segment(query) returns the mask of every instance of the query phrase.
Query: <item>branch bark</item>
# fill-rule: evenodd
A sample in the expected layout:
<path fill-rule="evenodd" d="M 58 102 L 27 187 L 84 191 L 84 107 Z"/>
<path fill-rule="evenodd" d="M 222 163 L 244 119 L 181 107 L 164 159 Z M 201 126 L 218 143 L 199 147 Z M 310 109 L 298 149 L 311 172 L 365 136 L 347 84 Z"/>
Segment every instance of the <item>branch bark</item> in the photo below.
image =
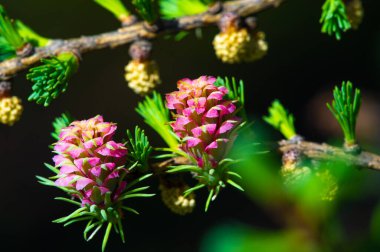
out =
<path fill-rule="evenodd" d="M 233 11 L 244 17 L 250 15 L 255 14 L 269 8 L 278 6 L 284 0 L 237 0 L 235 1 L 229 1 L 222 4 L 221 12 L 217 13 L 213 13 L 210 11 L 197 15 L 185 17 L 170 21 L 163 21 L 159 29 L 156 30 L 148 28 L 145 22 L 138 22 L 129 26 L 120 28 L 118 30 L 91 36 L 84 36 L 77 38 L 65 40 L 59 39 L 52 40 L 48 45 L 44 47 L 36 48 L 32 55 L 25 57 L 17 57 L 0 63 L 0 79 L 6 79 L 25 69 L 26 69 L 37 63 L 43 58 L 50 57 L 64 51 L 72 51 L 80 54 L 95 50 L 106 48 L 111 48 L 127 44 L 139 38 L 152 39 L 164 34 L 177 32 L 183 30 L 191 30 L 197 28 L 216 24 L 223 13 L 229 12 Z"/>
<path fill-rule="evenodd" d="M 335 147 L 324 143 L 320 144 L 312 142 L 304 141 L 292 142 L 294 141 L 284 141 L 279 142 L 281 152 L 284 153 L 288 152 L 292 150 L 296 150 L 300 152 L 306 156 L 312 159 L 330 161 L 344 161 L 350 164 L 379 171 L 380 171 L 380 156 L 375 154 L 364 151 L 357 155 L 348 153 L 342 148 Z"/>

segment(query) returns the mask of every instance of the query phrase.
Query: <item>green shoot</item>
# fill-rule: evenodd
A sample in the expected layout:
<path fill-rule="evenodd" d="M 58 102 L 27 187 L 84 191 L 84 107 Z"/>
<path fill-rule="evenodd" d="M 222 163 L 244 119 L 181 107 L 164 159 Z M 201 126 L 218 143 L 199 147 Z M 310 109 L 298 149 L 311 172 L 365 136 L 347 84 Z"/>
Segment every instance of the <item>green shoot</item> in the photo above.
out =
<path fill-rule="evenodd" d="M 14 49 L 7 41 L 4 37 L 0 35 L 0 62 L 14 57 L 16 56 L 16 52 Z"/>
<path fill-rule="evenodd" d="M 208 8 L 208 4 L 201 0 L 160 0 L 159 2 L 160 12 L 164 19 L 175 19 L 180 17 L 194 15 L 205 12 Z"/>
<path fill-rule="evenodd" d="M 144 101 L 139 103 L 136 110 L 144 119 L 147 124 L 158 133 L 171 149 L 176 150 L 179 144 L 178 139 L 172 130 L 169 124 L 170 121 L 169 116 L 169 110 L 165 106 L 161 95 L 156 92 L 153 92 L 152 97 L 146 96 Z"/>
<path fill-rule="evenodd" d="M 150 24 L 154 23 L 158 17 L 158 15 L 156 9 L 156 0 L 133 0 L 132 2 L 138 12 L 143 19 Z"/>
<path fill-rule="evenodd" d="M 19 20 L 16 20 L 14 24 L 15 24 L 16 27 L 18 32 L 22 38 L 33 45 L 33 46 L 40 47 L 46 46 L 50 41 L 49 39 L 41 36 L 34 31 L 29 27 Z"/>
<path fill-rule="evenodd" d="M 134 137 L 132 134 L 129 130 L 127 130 L 128 142 L 127 144 L 129 159 L 133 163 L 138 162 L 138 167 L 143 170 L 146 170 L 148 167 L 148 159 L 153 149 L 149 142 L 149 141 L 143 130 L 141 130 L 137 125 L 135 128 Z"/>
<path fill-rule="evenodd" d="M 62 113 L 61 116 L 55 118 L 55 119 L 52 124 L 54 129 L 54 130 L 51 134 L 51 135 L 54 139 L 58 141 L 59 139 L 59 135 L 62 129 L 63 128 L 67 127 L 71 124 L 70 123 L 74 121 L 73 117 L 68 113 Z"/>
<path fill-rule="evenodd" d="M 327 107 L 332 113 L 338 122 L 342 129 L 344 135 L 345 143 L 348 147 L 356 144 L 356 135 L 355 133 L 357 117 L 360 109 L 361 103 L 361 93 L 359 89 L 353 90 L 353 86 L 351 82 L 347 81 L 342 83 L 341 90 L 336 86 L 333 92 L 334 99 L 331 104 L 331 105 L 327 103 Z"/>
<path fill-rule="evenodd" d="M 27 75 L 26 78 L 34 83 L 32 88 L 33 92 L 28 99 L 30 101 L 35 100 L 39 104 L 44 104 L 44 106 L 49 106 L 52 100 L 57 98 L 61 93 L 65 92 L 68 86 L 68 81 L 73 74 L 77 71 L 79 64 L 78 59 L 76 55 L 70 52 L 66 52 L 54 57 L 47 59 L 43 59 L 40 61 L 44 64 L 30 69 Z"/>
<path fill-rule="evenodd" d="M 326 33 L 331 36 L 331 35 L 335 35 L 336 39 L 339 40 L 341 39 L 341 33 L 345 32 L 351 28 L 351 25 L 347 17 L 345 4 L 344 4 L 343 0 L 326 0 L 322 8 L 322 14 L 320 19 L 320 23 L 322 23 L 322 27 L 321 32 Z"/>
<path fill-rule="evenodd" d="M 122 2 L 121 0 L 94 0 L 97 4 L 101 6 L 113 14 L 116 18 L 122 22 L 123 21 L 131 15 L 130 13 Z"/>
<path fill-rule="evenodd" d="M 24 46 L 25 42 L 14 25 L 14 24 L 10 18 L 8 17 L 6 12 L 2 5 L 0 5 L 0 37 L 3 37 L 10 47 L 12 47 L 14 51 L 16 51 Z"/>
<path fill-rule="evenodd" d="M 286 139 L 290 139 L 295 136 L 296 136 L 296 132 L 294 124 L 294 118 L 292 114 L 288 113 L 288 112 L 278 100 L 274 100 L 269 110 L 269 115 L 264 117 L 263 116 L 264 122 L 265 121 L 276 129 L 280 131 Z"/>

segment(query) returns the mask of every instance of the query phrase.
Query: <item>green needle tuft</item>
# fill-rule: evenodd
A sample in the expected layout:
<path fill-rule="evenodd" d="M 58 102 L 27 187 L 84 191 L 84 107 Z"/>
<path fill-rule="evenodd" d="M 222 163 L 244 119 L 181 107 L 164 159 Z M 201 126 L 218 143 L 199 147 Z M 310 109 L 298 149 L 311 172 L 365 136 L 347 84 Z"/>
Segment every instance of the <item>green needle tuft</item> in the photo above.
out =
<path fill-rule="evenodd" d="M 144 119 L 146 123 L 150 126 L 158 133 L 171 149 L 176 150 L 178 149 L 178 139 L 172 130 L 169 124 L 170 123 L 169 114 L 169 110 L 165 107 L 164 102 L 161 95 L 157 92 L 153 92 L 152 97 L 146 96 L 143 102 L 140 102 L 137 107 L 136 110 Z"/>
<path fill-rule="evenodd" d="M 33 82 L 32 93 L 27 100 L 31 101 L 33 100 L 40 104 L 44 104 L 44 106 L 49 106 L 52 100 L 57 98 L 61 93 L 65 92 L 68 86 L 68 81 L 73 74 L 77 71 L 79 64 L 77 56 L 73 53 L 69 52 L 64 52 L 55 57 L 48 59 L 43 59 L 40 61 L 44 64 L 30 69 L 27 75 L 27 79 Z"/>
<path fill-rule="evenodd" d="M 70 123 L 74 121 L 74 119 L 70 114 L 66 112 L 67 113 L 62 113 L 61 116 L 55 118 L 55 119 L 52 124 L 54 129 L 54 130 L 51 134 L 51 135 L 55 140 L 59 140 L 59 135 L 62 129 L 63 128 L 67 127 L 71 124 Z"/>
<path fill-rule="evenodd" d="M 14 25 L 13 21 L 9 18 L 3 6 L 1 4 L 0 7 L 0 60 L 2 61 L 16 56 L 16 51 L 22 48 L 25 44 L 25 42 Z"/>
<path fill-rule="evenodd" d="M 135 7 L 137 11 L 144 20 L 150 24 L 154 23 L 158 17 L 157 10 L 157 5 L 156 7 L 157 1 L 155 0 L 133 0 L 132 2 Z"/>
<path fill-rule="evenodd" d="M 195 15 L 203 12 L 207 11 L 208 7 L 208 3 L 209 4 L 214 1 L 191 0 L 160 0 L 159 2 L 160 12 L 164 19 L 169 19 L 167 20 L 178 18 L 185 16 Z"/>
<path fill-rule="evenodd" d="M 335 35 L 336 39 L 339 40 L 341 39 L 341 33 L 345 32 L 351 28 L 351 25 L 348 19 L 346 12 L 346 6 L 342 0 L 326 0 L 322 8 L 322 15 L 320 19 L 320 23 L 322 23 L 322 27 L 321 32 L 326 33 L 331 36 L 331 35 Z"/>
<path fill-rule="evenodd" d="M 43 37 L 38 34 L 29 27 L 19 20 L 15 20 L 15 25 L 20 36 L 28 42 L 32 44 L 33 46 L 40 47 L 46 46 L 50 41 L 50 39 Z"/>
<path fill-rule="evenodd" d="M 344 136 L 346 146 L 351 146 L 356 144 L 356 135 L 355 133 L 357 117 L 360 109 L 361 103 L 361 93 L 359 89 L 354 90 L 351 82 L 347 81 L 342 83 L 341 90 L 336 86 L 333 92 L 334 99 L 331 104 L 331 105 L 327 103 L 327 107 L 332 113 L 338 122 L 342 129 Z"/>
<path fill-rule="evenodd" d="M 296 136 L 296 132 L 294 124 L 294 118 L 292 114 L 288 113 L 288 112 L 283 106 L 280 102 L 279 100 L 274 100 L 269 110 L 269 115 L 264 117 L 263 116 L 264 122 L 265 121 L 283 134 L 286 139 L 290 139 L 295 136 Z"/>
<path fill-rule="evenodd" d="M 95 2 L 96 3 L 104 8 L 113 14 L 116 18 L 122 22 L 131 15 L 130 14 L 130 13 L 122 2 L 123 1 L 117 0 L 94 0 Z"/>
<path fill-rule="evenodd" d="M 151 153 L 153 149 L 149 142 L 148 138 L 145 134 L 144 130 L 141 130 L 137 125 L 135 128 L 134 137 L 132 134 L 129 130 L 127 130 L 128 142 L 127 144 L 129 160 L 133 163 L 137 162 L 138 164 L 138 168 L 142 171 L 144 171 L 148 169 L 148 160 Z"/>

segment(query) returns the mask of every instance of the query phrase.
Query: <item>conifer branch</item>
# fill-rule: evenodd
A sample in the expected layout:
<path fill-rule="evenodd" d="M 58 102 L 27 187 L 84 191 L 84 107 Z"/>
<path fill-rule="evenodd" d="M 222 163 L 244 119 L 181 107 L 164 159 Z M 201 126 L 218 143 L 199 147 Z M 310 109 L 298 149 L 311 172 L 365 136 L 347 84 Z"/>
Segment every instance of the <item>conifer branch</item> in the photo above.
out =
<path fill-rule="evenodd" d="M 46 46 L 36 48 L 32 54 L 26 57 L 17 57 L 4 61 L 0 63 L 0 79 L 5 79 L 10 77 L 25 69 L 29 68 L 33 65 L 37 63 L 42 59 L 55 56 L 64 51 L 70 51 L 82 54 L 91 51 L 107 48 L 111 48 L 127 44 L 139 38 L 152 39 L 164 34 L 170 33 L 174 33 L 185 30 L 189 30 L 212 25 L 216 25 L 223 13 L 230 12 L 235 12 L 241 16 L 249 16 L 273 7 L 276 7 L 285 0 L 238 0 L 234 1 L 227 1 L 221 5 L 221 10 L 218 14 L 210 10 L 200 14 L 176 19 L 168 21 L 162 21 L 157 29 L 154 29 L 154 26 L 149 27 L 144 21 L 135 23 L 117 30 L 96 35 L 88 36 L 82 36 L 78 38 L 64 40 L 60 39 L 53 40 Z"/>
<path fill-rule="evenodd" d="M 380 171 L 380 156 L 376 154 L 362 151 L 360 154 L 349 153 L 342 148 L 336 147 L 323 143 L 322 144 L 311 142 L 301 140 L 301 141 L 284 140 L 279 143 L 280 147 L 279 148 L 282 153 L 286 153 L 294 150 L 298 151 L 307 157 L 311 159 L 317 160 L 332 161 L 342 161 L 348 164 L 364 168 L 367 168 L 375 170 Z"/>

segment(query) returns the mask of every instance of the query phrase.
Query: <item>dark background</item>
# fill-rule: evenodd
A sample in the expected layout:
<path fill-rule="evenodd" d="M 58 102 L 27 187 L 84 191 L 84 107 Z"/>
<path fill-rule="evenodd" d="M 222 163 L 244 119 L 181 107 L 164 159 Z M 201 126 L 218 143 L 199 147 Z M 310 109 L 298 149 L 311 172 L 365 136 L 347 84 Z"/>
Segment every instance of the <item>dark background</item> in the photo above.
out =
<path fill-rule="evenodd" d="M 363 91 L 364 101 L 359 124 L 359 139 L 371 149 L 378 149 L 380 140 L 379 122 L 380 46 L 380 22 L 378 18 L 380 2 L 375 0 L 363 1 L 366 12 L 364 21 L 359 31 L 345 33 L 341 42 L 320 33 L 319 17 L 322 1 L 293 0 L 259 15 L 259 27 L 266 32 L 270 48 L 268 55 L 257 63 L 238 65 L 225 65 L 216 59 L 211 43 L 217 28 L 203 29 L 203 39 L 199 40 L 192 35 L 180 42 L 159 38 L 154 43 L 154 58 L 159 62 L 163 83 L 158 90 L 163 93 L 174 90 L 178 79 L 185 77 L 195 78 L 201 75 L 234 76 L 245 81 L 248 111 L 255 120 L 258 128 L 262 128 L 260 119 L 273 99 L 278 98 L 295 114 L 298 131 L 310 140 L 327 141 L 340 136 L 339 129 L 325 108 L 325 102 L 331 101 L 331 88 L 343 80 L 350 80 Z M 140 98 L 130 90 L 124 80 L 124 67 L 128 62 L 128 45 L 116 49 L 96 51 L 84 55 L 79 72 L 72 78 L 67 92 L 47 108 L 26 101 L 32 84 L 25 80 L 25 73 L 21 73 L 14 79 L 14 93 L 24 100 L 25 111 L 21 121 L 13 127 L 0 126 L 0 168 L 1 176 L 0 191 L 2 195 L 0 205 L 0 251 L 100 251 L 101 235 L 88 244 L 82 238 L 83 225 L 77 224 L 65 228 L 50 221 L 69 213 L 73 209 L 67 204 L 52 199 L 61 194 L 58 190 L 41 186 L 36 181 L 35 175 L 50 176 L 42 163 L 51 161 L 52 154 L 48 147 L 53 140 L 50 136 L 52 120 L 66 110 L 79 119 L 88 118 L 101 113 L 107 121 L 117 122 L 119 126 L 119 139 L 123 138 L 125 129 L 140 125 L 145 127 L 152 143 L 162 144 L 156 134 L 145 125 L 134 109 Z M 213 226 L 228 221 L 238 221 L 258 227 L 275 228 L 276 224 L 269 215 L 259 208 L 244 195 L 234 190 L 224 190 L 207 214 L 203 213 L 204 194 L 198 197 L 200 203 L 194 214 L 183 217 L 171 214 L 160 201 L 159 196 L 146 200 L 134 200 L 130 204 L 141 211 L 141 216 L 126 215 L 127 244 L 123 245 L 116 235 L 111 235 L 108 251 L 197 251 L 203 236 Z M 110 14 L 88 0 L 1 0 L 12 17 L 21 19 L 41 34 L 50 37 L 68 38 L 105 32 L 116 28 L 119 24 Z M 367 228 L 368 215 L 379 195 L 375 192 L 371 197 L 349 206 L 347 211 L 354 216 L 357 221 L 347 225 L 358 232 Z M 268 128 L 268 141 L 279 139 L 279 134 Z M 363 170 L 379 180 L 378 173 Z M 379 191 L 379 186 L 371 189 Z M 153 186 L 152 191 L 158 190 Z"/>

